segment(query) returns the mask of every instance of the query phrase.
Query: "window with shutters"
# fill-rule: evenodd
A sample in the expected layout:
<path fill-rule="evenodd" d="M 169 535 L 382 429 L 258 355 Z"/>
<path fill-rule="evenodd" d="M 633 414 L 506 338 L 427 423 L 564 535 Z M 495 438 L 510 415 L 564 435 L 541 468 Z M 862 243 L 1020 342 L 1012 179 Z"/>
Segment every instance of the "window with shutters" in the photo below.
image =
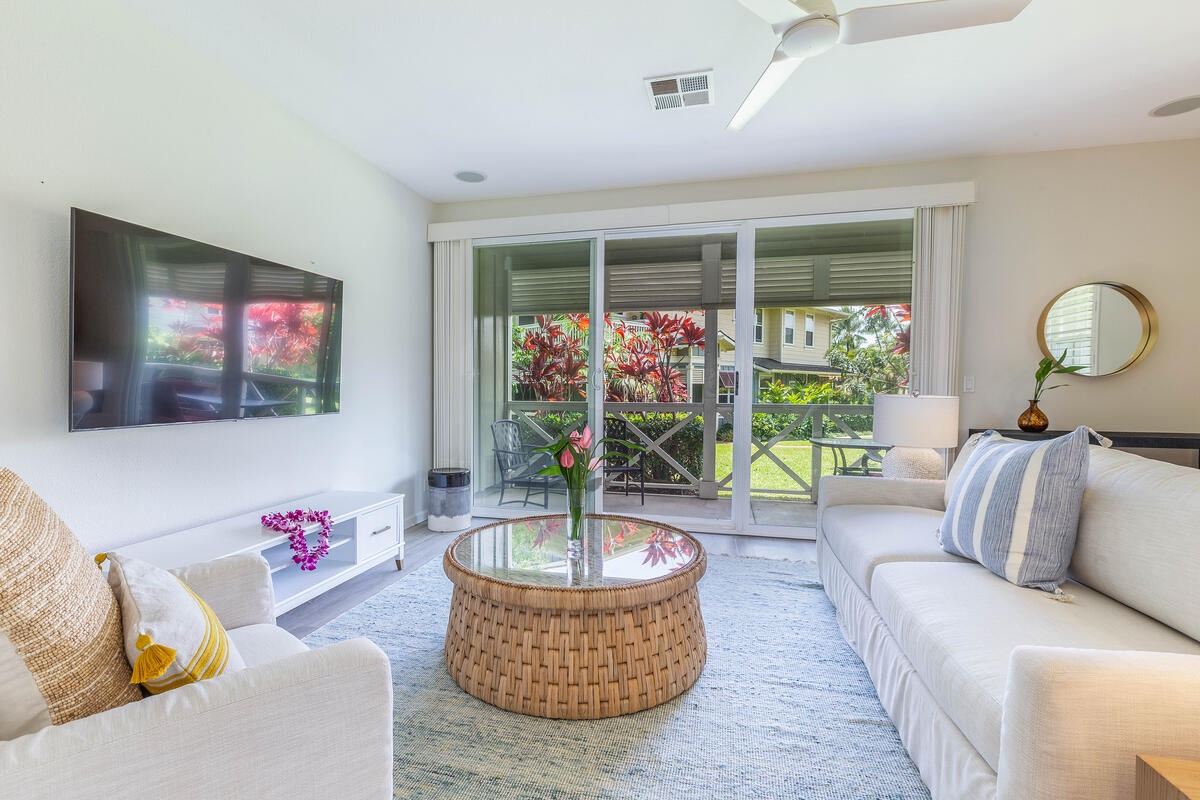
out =
<path fill-rule="evenodd" d="M 1063 363 L 1071 365 L 1088 365 L 1094 372 L 1094 332 L 1097 328 L 1094 324 L 1097 308 L 1097 287 L 1093 285 L 1074 287 L 1055 302 L 1055 314 L 1046 320 L 1044 332 L 1047 347 L 1057 360 L 1066 351 Z"/>

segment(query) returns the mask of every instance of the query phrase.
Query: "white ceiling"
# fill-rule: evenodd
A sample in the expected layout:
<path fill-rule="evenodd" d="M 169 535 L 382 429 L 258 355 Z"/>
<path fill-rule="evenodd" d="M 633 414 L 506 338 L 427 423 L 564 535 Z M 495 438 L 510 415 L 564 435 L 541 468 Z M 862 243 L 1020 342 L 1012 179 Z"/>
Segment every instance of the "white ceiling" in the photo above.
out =
<path fill-rule="evenodd" d="M 1200 111 L 1164 119 L 1148 117 L 1149 109 L 1180 96 L 1200 94 L 1200 0 L 1035 0 L 1011 23 L 836 48 L 802 65 L 764 111 L 739 133 L 724 127 L 768 61 L 776 41 L 767 25 L 735 0 L 609 0 L 603 3 L 537 0 L 123 0 L 128 7 L 193 47 L 428 199 L 441 202 L 729 178 L 976 155 L 1200 137 Z M 714 69 L 716 106 L 651 112 L 642 78 L 702 69 Z M 455 180 L 454 171 L 484 171 L 490 179 L 474 186 Z M 836 0 L 839 12 L 888 0 Z"/>

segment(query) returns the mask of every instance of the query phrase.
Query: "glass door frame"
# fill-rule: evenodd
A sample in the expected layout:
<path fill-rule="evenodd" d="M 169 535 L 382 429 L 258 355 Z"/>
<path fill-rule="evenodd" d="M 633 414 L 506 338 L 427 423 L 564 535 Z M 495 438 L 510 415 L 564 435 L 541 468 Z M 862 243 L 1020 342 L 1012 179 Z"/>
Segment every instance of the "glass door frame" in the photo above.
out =
<path fill-rule="evenodd" d="M 800 225 L 896 219 L 898 215 L 913 214 L 912 206 L 886 209 L 824 213 L 811 213 L 779 217 L 751 218 L 714 223 L 640 226 L 470 239 L 473 264 L 475 248 L 568 241 L 589 241 L 591 245 L 589 318 L 593 320 L 604 320 L 605 241 L 735 232 L 737 239 L 737 287 L 735 297 L 735 342 L 752 343 L 754 332 L 754 286 L 756 230 Z M 735 390 L 732 503 L 730 520 L 661 516 L 662 521 L 703 532 L 810 539 L 812 528 L 758 524 L 752 521 L 750 485 L 753 382 L 754 378 L 753 345 L 735 348 Z M 595 421 L 604 419 L 604 370 L 592 370 L 591 364 L 604 364 L 604 325 L 590 324 L 589 329 L 589 373 L 588 422 L 598 431 Z M 604 508 L 603 492 L 595 490 L 601 480 L 595 478 L 589 492 L 589 507 L 599 514 Z M 485 506 L 488 515 L 503 517 L 523 516 L 529 511 Z"/>
<path fill-rule="evenodd" d="M 745 437 L 741 433 L 736 418 L 742 405 L 741 387 L 750 385 L 747 378 L 740 373 L 741 367 L 737 361 L 741 348 L 735 346 L 735 373 L 739 375 L 735 383 L 734 413 L 735 417 L 733 441 L 734 460 L 732 487 L 731 512 L 729 518 L 707 518 L 672 516 L 660 517 L 664 521 L 690 530 L 709 529 L 725 533 L 737 531 L 739 491 L 744 491 L 747 517 L 749 508 L 748 477 L 748 455 L 745 479 L 741 479 L 737 469 L 739 442 L 749 435 L 749 417 L 746 422 Z M 739 222 L 725 222 L 691 225 L 685 224 L 609 230 L 601 232 L 600 242 L 679 237 L 734 234 L 740 243 L 745 223 Z M 604 419 L 603 371 L 599 388 L 599 412 L 595 419 Z M 594 279 L 601 284 L 605 283 L 603 248 L 601 248 L 601 256 L 598 260 L 600 277 Z M 603 492 L 596 492 L 598 508 L 602 507 Z M 738 263 L 740 283 L 741 253 L 739 243 Z M 603 337 L 601 337 L 599 357 L 603 358 Z M 747 439 L 744 450 L 749 454 L 749 443 Z M 602 316 L 604 304 L 601 296 L 600 311 Z"/>
<path fill-rule="evenodd" d="M 586 242 L 589 247 L 589 316 L 594 312 L 598 253 L 602 256 L 602 244 L 596 232 L 581 231 L 541 235 L 527 235 L 504 237 L 490 237 L 470 240 L 472 272 L 472 281 L 478 281 L 476 251 L 484 248 L 528 245 L 533 246 L 558 242 Z M 525 506 L 477 505 L 473 499 L 473 515 L 493 519 L 510 519 L 538 513 L 554 513 L 553 509 L 531 509 Z M 481 430 L 474 430 L 473 437 L 476 463 L 483 463 L 483 452 L 486 433 Z M 590 387 L 592 374 L 590 367 L 596 348 L 595 326 L 589 325 L 588 343 Z M 481 401 L 479 393 L 482 384 L 477 375 L 474 382 L 475 392 L 472 402 L 475 407 L 471 418 L 478 421 L 478 407 Z M 473 349 L 477 347 L 479 330 L 478 305 L 472 311 L 475 330 L 469 340 Z M 591 424 L 595 418 L 593 393 L 589 393 L 587 404 L 587 423 Z M 512 379 L 511 350 L 505 356 L 508 373 L 505 386 L 511 387 Z M 589 490 L 588 511 L 597 511 L 591 504 L 591 495 L 599 494 Z M 471 358 L 478 370 L 480 353 L 475 352 Z M 565 501 L 562 513 L 566 514 Z"/>

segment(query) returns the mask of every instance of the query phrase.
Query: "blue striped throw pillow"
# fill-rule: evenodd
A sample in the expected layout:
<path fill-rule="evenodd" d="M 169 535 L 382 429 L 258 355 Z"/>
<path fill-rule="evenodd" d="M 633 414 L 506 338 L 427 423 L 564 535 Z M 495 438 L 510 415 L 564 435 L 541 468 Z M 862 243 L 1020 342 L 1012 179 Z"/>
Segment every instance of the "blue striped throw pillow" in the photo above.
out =
<path fill-rule="evenodd" d="M 969 457 L 950 500 L 938 533 L 943 550 L 977 561 L 996 574 L 1017 585 L 1055 591 L 1066 576 L 1075 543 L 1080 507 L 1088 472 L 1089 430 L 1083 425 L 1067 435 L 1050 440 L 1030 442 L 995 441 L 1002 438 L 990 430 Z"/>

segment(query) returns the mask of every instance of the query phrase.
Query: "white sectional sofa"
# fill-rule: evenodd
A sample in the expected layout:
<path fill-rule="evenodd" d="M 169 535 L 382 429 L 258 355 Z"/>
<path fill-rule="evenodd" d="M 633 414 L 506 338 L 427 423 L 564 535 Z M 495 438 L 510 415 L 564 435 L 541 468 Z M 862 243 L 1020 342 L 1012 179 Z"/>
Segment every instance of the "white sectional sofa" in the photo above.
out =
<path fill-rule="evenodd" d="M 1200 757 L 1200 471 L 1093 446 L 1069 581 L 1062 586 L 1071 601 L 1061 602 L 1042 591 L 1014 586 L 978 564 L 943 552 L 935 538 L 949 492 L 946 482 L 827 476 L 821 482 L 817 538 L 819 570 L 847 640 L 865 662 L 883 703 L 935 800 L 1129 800 L 1134 794 L 1135 754 Z"/>
<path fill-rule="evenodd" d="M 392 794 L 392 690 L 388 657 L 366 639 L 354 639 L 313 650 L 276 625 L 269 565 L 260 555 L 248 553 L 176 570 L 177 574 L 212 607 L 246 663 L 246 669 L 157 694 L 101 713 L 0 742 L 0 800 L 110 799 L 129 796 L 177 800 L 208 798 L 390 798 Z"/>

